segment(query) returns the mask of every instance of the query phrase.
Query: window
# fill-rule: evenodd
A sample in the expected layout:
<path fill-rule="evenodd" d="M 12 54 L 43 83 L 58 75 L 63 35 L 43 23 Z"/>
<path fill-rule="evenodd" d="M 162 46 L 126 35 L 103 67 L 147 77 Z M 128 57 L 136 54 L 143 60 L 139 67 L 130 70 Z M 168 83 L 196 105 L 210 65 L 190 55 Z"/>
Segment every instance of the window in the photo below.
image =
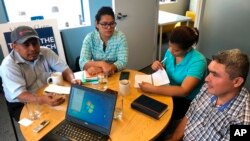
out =
<path fill-rule="evenodd" d="M 174 3 L 178 1 L 176 0 L 159 0 L 159 4 L 165 4 Z"/>
<path fill-rule="evenodd" d="M 60 29 L 85 25 L 87 26 L 91 24 L 90 18 L 89 5 L 89 0 L 71 0 L 73 1 L 67 0 L 4 0 L 4 2 L 6 9 L 9 21 L 10 22 L 19 22 L 30 21 L 32 17 L 32 19 L 57 19 L 59 26 Z"/>

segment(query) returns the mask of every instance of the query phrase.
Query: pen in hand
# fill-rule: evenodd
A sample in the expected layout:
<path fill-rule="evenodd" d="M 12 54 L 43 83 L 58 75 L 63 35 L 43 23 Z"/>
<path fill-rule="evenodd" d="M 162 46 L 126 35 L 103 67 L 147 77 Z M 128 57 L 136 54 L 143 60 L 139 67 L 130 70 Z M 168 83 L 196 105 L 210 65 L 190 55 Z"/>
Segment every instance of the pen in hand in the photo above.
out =
<path fill-rule="evenodd" d="M 162 63 L 168 58 L 166 57 L 160 62 Z"/>

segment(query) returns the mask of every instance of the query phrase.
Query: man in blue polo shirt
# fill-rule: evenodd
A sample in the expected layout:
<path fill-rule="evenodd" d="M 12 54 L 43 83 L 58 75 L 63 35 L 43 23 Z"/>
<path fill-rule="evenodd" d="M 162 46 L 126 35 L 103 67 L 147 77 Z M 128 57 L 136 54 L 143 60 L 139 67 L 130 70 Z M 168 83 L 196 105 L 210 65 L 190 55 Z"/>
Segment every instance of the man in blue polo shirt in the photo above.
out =
<path fill-rule="evenodd" d="M 61 97 L 55 97 L 51 95 L 36 96 L 36 90 L 41 87 L 47 84 L 47 78 L 54 72 L 62 72 L 63 79 L 69 82 L 74 83 L 81 84 L 80 80 L 75 80 L 74 75 L 71 70 L 66 63 L 62 60 L 51 50 L 47 48 L 40 48 L 40 44 L 38 35 L 36 31 L 30 27 L 26 26 L 20 26 L 13 30 L 11 34 L 12 47 L 13 49 L 7 57 L 5 57 L 1 65 L 1 69 L 0 71 L 3 83 L 3 87 L 8 106 L 8 109 L 12 117 L 14 117 L 18 122 L 23 103 L 28 102 L 35 102 L 41 104 L 47 104 L 53 106 L 59 105 L 65 101 L 65 99 Z"/>

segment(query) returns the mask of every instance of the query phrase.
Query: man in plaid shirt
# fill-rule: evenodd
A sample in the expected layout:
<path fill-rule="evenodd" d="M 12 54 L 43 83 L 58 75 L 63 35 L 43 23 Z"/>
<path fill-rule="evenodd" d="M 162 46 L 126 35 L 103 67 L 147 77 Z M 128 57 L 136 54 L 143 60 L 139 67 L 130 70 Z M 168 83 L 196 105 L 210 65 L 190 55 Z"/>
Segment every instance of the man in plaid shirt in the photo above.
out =
<path fill-rule="evenodd" d="M 213 59 L 208 67 L 209 73 L 205 80 L 206 82 L 201 89 L 199 94 L 195 98 L 192 102 L 185 116 L 180 123 L 172 136 L 169 140 L 181 140 L 181 139 L 189 141 L 197 140 L 201 141 L 202 140 L 206 141 L 213 140 L 230 140 L 230 125 L 250 125 L 250 96 L 248 91 L 243 86 L 246 80 L 249 70 L 249 61 L 248 56 L 237 49 L 233 49 L 220 52 L 216 55 L 212 57 Z"/>

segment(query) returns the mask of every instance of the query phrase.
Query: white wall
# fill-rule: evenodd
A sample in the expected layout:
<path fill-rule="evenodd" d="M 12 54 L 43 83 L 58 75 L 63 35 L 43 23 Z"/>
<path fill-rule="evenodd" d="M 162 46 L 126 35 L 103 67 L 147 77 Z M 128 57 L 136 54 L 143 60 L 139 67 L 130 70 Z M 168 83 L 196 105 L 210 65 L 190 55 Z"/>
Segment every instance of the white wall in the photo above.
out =
<path fill-rule="evenodd" d="M 200 23 L 200 40 L 198 49 L 203 53 L 206 57 L 211 58 L 211 56 L 221 50 L 231 49 L 234 48 L 238 48 L 242 51 L 249 55 L 250 55 L 250 30 L 249 26 L 250 20 L 250 7 L 249 9 L 250 1 L 248 0 L 203 0 L 204 4 L 203 10 L 204 10 Z M 246 86 L 250 91 L 250 77 L 248 77 Z"/>

